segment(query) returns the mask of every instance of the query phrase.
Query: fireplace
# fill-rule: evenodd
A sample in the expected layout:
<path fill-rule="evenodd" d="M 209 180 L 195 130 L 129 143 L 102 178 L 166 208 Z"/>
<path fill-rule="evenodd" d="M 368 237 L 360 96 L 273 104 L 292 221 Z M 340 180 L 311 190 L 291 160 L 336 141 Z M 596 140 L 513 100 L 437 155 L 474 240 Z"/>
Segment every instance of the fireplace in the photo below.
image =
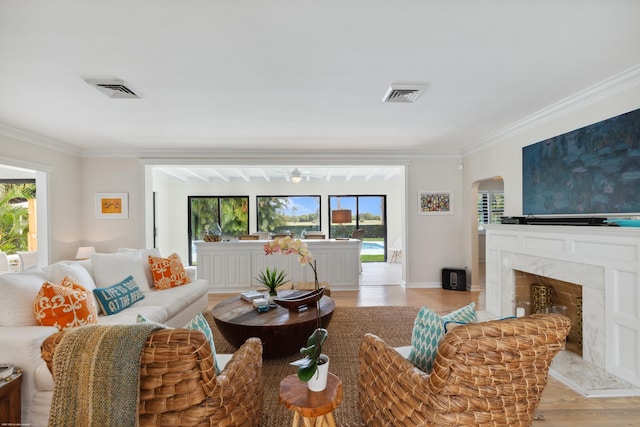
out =
<path fill-rule="evenodd" d="M 487 227 L 486 256 L 486 310 L 500 317 L 515 315 L 517 303 L 525 299 L 522 288 L 538 282 L 570 287 L 576 298 L 580 295 L 582 316 L 582 352 L 563 351 L 554 360 L 551 371 L 569 385 L 588 395 L 640 395 L 640 230 L 606 227 L 546 226 L 519 225 L 493 225 Z M 577 317 L 572 328 L 573 340 L 577 345 Z M 518 285 L 518 280 L 524 280 L 525 285 Z"/>
<path fill-rule="evenodd" d="M 543 312 L 542 304 L 536 304 L 534 292 L 538 289 L 550 289 L 548 308 L 550 312 L 558 312 L 565 315 L 571 319 L 571 328 L 566 345 L 566 349 L 573 352 L 582 357 L 583 338 L 582 323 L 582 286 L 577 284 L 534 274 L 519 271 L 515 271 L 515 296 L 516 306 L 520 306 L 525 307 L 532 312 Z"/>

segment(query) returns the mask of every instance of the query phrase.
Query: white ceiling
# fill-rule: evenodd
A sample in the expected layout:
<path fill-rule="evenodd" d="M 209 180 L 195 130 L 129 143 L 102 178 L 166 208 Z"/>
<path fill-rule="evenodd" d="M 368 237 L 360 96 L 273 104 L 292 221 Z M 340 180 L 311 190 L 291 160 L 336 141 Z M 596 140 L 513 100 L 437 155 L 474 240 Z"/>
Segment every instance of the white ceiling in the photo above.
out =
<path fill-rule="evenodd" d="M 353 151 L 457 153 L 491 139 L 516 123 L 640 65 L 640 1 L 634 0 L 339 0 L 312 1 L 304 0 L 237 1 L 205 0 L 66 0 L 44 1 L 0 0 L 0 132 L 23 131 L 87 156 L 123 153 L 150 156 L 158 152 L 180 155 L 228 150 L 299 152 Z M 122 78 L 142 99 L 111 99 L 86 83 L 86 78 Z M 380 102 L 390 84 L 426 84 L 425 92 L 413 104 Z"/>

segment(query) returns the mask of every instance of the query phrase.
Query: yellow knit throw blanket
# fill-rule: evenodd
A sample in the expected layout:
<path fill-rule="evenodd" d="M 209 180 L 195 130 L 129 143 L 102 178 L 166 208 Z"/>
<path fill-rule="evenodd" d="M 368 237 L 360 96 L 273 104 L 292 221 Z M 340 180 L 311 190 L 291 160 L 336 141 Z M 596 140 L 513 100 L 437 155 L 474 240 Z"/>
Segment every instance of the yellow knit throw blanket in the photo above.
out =
<path fill-rule="evenodd" d="M 95 325 L 66 330 L 65 335 L 57 346 L 53 358 L 53 369 L 55 385 L 48 427 L 95 426 L 136 426 L 138 422 L 139 373 L 142 350 L 148 336 L 153 330 L 157 329 L 157 325 L 144 323 L 128 325 Z"/>

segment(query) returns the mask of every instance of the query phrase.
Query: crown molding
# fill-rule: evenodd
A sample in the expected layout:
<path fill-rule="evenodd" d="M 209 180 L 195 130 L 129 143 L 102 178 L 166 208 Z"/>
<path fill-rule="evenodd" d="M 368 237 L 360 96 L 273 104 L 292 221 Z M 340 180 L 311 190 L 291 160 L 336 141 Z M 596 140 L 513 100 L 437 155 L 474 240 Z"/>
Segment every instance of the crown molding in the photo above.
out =
<path fill-rule="evenodd" d="M 620 93 L 640 86 L 640 63 L 610 78 L 551 105 L 508 126 L 491 136 L 462 150 L 462 155 L 466 156 L 472 154 L 517 135 L 569 114 Z"/>
<path fill-rule="evenodd" d="M 69 144 L 63 143 L 59 141 L 39 135 L 8 126 L 0 124 L 0 135 L 20 141 L 29 143 L 40 147 L 49 149 L 71 155 L 78 157 L 81 156 L 82 152 L 79 148 Z"/>
<path fill-rule="evenodd" d="M 98 149 L 84 150 L 72 145 L 5 125 L 0 124 L 0 136 L 4 136 L 45 148 L 83 158 L 134 158 L 139 159 L 145 163 L 158 162 L 166 164 L 180 162 L 208 163 L 213 162 L 228 164 L 232 161 L 243 164 L 263 164 L 267 160 L 271 163 L 278 161 L 284 164 L 288 161 L 300 163 L 301 158 L 307 159 L 309 165 L 330 162 L 340 164 L 347 164 L 370 163 L 375 160 L 384 160 L 383 164 L 403 163 L 411 159 L 420 158 L 461 158 L 461 152 L 457 150 L 409 150 L 403 151 L 393 150 L 347 150 L 343 151 L 317 150 L 272 150 L 184 149 Z"/>

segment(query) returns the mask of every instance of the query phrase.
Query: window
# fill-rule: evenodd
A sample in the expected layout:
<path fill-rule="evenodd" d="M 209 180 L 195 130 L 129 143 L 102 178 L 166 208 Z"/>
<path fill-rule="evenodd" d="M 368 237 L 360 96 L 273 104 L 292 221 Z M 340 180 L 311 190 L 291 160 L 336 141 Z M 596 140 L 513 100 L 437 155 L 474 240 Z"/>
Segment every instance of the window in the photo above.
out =
<path fill-rule="evenodd" d="M 503 192 L 480 191 L 478 194 L 477 212 L 478 224 L 478 230 L 484 230 L 483 224 L 501 223 L 501 218 L 504 214 L 504 196 Z"/>
<path fill-rule="evenodd" d="M 280 233 L 291 232 L 300 237 L 303 231 L 320 231 L 321 227 L 320 216 L 321 200 L 320 196 L 257 196 L 256 200 L 257 212 L 257 231 Z"/>
<path fill-rule="evenodd" d="M 196 257 L 196 248 L 194 242 L 197 240 L 202 240 L 203 236 L 206 231 L 219 231 L 223 239 L 249 233 L 249 196 L 188 196 L 189 236 L 189 264 L 194 266 Z"/>

